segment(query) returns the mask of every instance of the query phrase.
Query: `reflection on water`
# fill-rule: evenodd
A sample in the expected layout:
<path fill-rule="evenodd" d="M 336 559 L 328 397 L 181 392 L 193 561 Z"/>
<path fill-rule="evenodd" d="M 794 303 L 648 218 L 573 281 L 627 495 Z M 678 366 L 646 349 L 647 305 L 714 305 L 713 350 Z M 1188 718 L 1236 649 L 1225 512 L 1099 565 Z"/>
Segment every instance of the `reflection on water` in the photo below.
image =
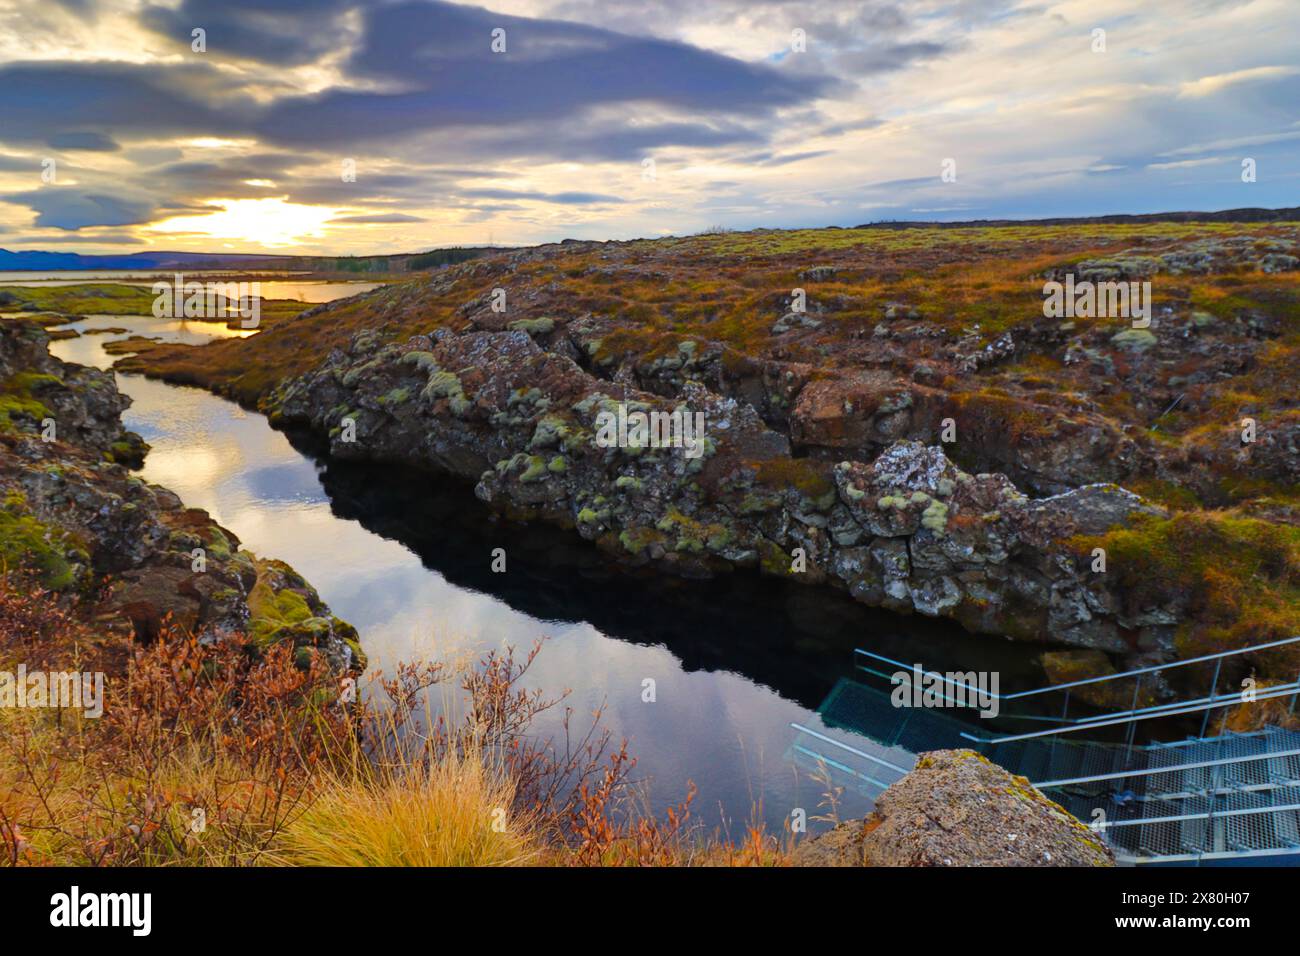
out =
<path fill-rule="evenodd" d="M 169 319 L 159 319 L 103 315 L 91 315 L 51 328 L 59 330 L 75 330 L 82 334 L 77 338 L 59 340 L 51 346 L 51 351 L 63 360 L 107 369 L 115 359 L 103 350 L 105 342 L 126 338 L 133 334 L 160 340 L 191 345 L 200 345 L 217 338 L 244 337 L 255 334 L 256 330 L 231 329 L 219 322 L 205 322 Z M 103 330 L 131 329 L 130 333 Z"/>
<path fill-rule="evenodd" d="M 373 667 L 389 670 L 399 660 L 474 655 L 510 644 L 524 649 L 540 636 L 550 638 L 527 683 L 554 693 L 567 689 L 578 719 L 604 704 L 604 722 L 616 740 L 626 737 L 654 807 L 682 799 L 688 779 L 700 789 L 693 810 L 713 826 L 726 819 L 735 831 L 760 803 L 768 826 L 779 831 L 795 806 L 815 816 L 824 787 L 790 762 L 793 721 L 869 750 L 882 748 L 842 730 L 826 729 L 813 711 L 838 678 L 850 672 L 853 646 L 872 646 L 905 660 L 945 660 L 970 666 L 1020 668 L 1024 657 L 1008 642 L 980 640 L 922 621 L 909 621 L 866 609 L 832 593 L 733 575 L 709 583 L 614 574 L 594 548 L 563 532 L 495 520 L 462 484 L 400 469 L 326 461 L 308 438 L 275 432 L 261 416 L 200 390 L 118 374 L 119 387 L 134 400 L 125 421 L 152 445 L 142 475 L 177 492 L 187 505 L 205 508 L 255 553 L 288 561 L 314 585 L 336 613 L 357 627 Z M 223 327 L 192 323 L 183 330 L 161 320 L 111 317 L 106 323 L 165 338 L 227 334 Z M 111 334 L 55 342 L 51 350 L 66 360 L 109 367 L 102 344 Z M 840 813 L 857 815 L 870 807 L 865 795 L 846 792 Z M 508 573 L 492 574 L 489 555 L 496 546 L 508 549 Z M 655 681 L 655 702 L 643 702 L 643 681 Z M 557 730 L 553 719 L 540 730 Z"/>
<path fill-rule="evenodd" d="M 57 287 L 112 280 L 116 284 L 151 287 L 155 281 L 173 281 L 174 272 L 100 270 L 102 271 L 0 272 L 0 286 L 33 287 Z M 255 280 L 260 286 L 260 295 L 267 299 L 292 299 L 312 304 L 321 303 L 366 292 L 378 287 L 381 283 L 369 282 L 298 279 L 290 278 L 294 273 L 286 273 L 287 279 Z M 183 272 L 187 280 L 204 281 L 205 276 L 229 276 L 229 271 L 194 271 Z"/>

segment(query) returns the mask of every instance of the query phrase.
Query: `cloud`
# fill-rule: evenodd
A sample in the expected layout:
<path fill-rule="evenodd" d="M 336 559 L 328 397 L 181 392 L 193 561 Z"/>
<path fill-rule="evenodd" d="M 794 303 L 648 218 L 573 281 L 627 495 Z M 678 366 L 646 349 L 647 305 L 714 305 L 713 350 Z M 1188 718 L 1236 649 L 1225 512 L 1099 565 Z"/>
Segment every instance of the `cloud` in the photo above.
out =
<path fill-rule="evenodd" d="M 576 191 L 552 193 L 537 191 L 488 188 L 476 188 L 459 191 L 458 195 L 465 197 L 510 200 L 518 199 L 525 200 L 535 200 L 565 205 L 607 204 L 625 202 L 621 198 L 611 195 Z"/>
<path fill-rule="evenodd" d="M 401 2 L 365 10 L 363 38 L 344 66 L 349 75 L 394 86 L 380 90 L 331 88 L 315 96 L 278 100 L 255 127 L 264 140 L 288 144 L 337 144 L 379 137 L 398 139 L 420 132 L 457 128 L 494 132 L 520 125 L 529 126 L 533 141 L 545 139 L 546 124 L 567 120 L 598 107 L 619 104 L 633 113 L 622 118 L 621 132 L 628 133 L 630 119 L 642 110 L 648 119 L 664 109 L 690 118 L 638 128 L 648 140 L 656 130 L 678 142 L 691 138 L 682 131 L 704 124 L 709 113 L 725 118 L 769 116 L 779 108 L 807 103 L 834 85 L 828 76 L 793 76 L 681 43 L 645 38 L 570 22 L 500 15 L 482 9 L 437 2 Z M 491 51 L 493 30 L 505 30 L 505 53 Z M 551 142 L 551 152 L 564 152 L 564 143 Z M 710 133 L 740 125 L 703 127 Z"/>
<path fill-rule="evenodd" d="M 202 28 L 206 34 L 207 52 L 214 55 L 256 60 L 283 66 L 296 66 L 313 63 L 336 51 L 341 41 L 348 37 L 348 11 L 355 5 L 345 0 L 184 0 L 177 6 L 148 5 L 141 11 L 140 22 L 144 28 L 186 52 L 191 50 L 193 29 Z"/>
<path fill-rule="evenodd" d="M 1220 164 L 1227 161 L 1222 158 L 1216 157 L 1189 160 L 1173 161 L 1147 164 L 1147 169 L 1160 169 L 1158 170 L 1198 167 L 1200 166 Z"/>
<path fill-rule="evenodd" d="M 406 223 L 426 222 L 426 218 L 400 213 L 389 213 L 385 214 L 368 214 L 340 217 L 329 220 L 327 225 L 395 224 Z"/>
<path fill-rule="evenodd" d="M 96 232 L 89 234 L 78 232 L 70 232 L 63 234 L 32 236 L 16 236 L 8 240 L 8 244 L 15 246 L 31 246 L 34 250 L 53 245 L 84 245 L 91 243 L 98 245 L 140 245 L 144 243 L 143 239 L 130 233 L 112 232 Z M 0 227 L 0 232 L 10 231 Z"/>
<path fill-rule="evenodd" d="M 839 54 L 835 59 L 835 65 L 844 72 L 852 76 L 863 76 L 901 70 L 917 61 L 935 58 L 948 52 L 951 48 L 949 44 L 927 41 L 920 41 L 867 47 L 863 49 L 851 50 Z"/>
<path fill-rule="evenodd" d="M 61 136 L 100 137 L 99 141 L 145 136 L 228 135 L 247 128 L 247 118 L 256 108 L 252 101 L 239 94 L 231 94 L 227 79 L 205 64 L 144 65 L 127 63 L 38 61 L 0 65 L 0 139 L 12 143 L 46 143 Z"/>
<path fill-rule="evenodd" d="M 1209 96 L 1218 93 L 1231 86 L 1263 80 L 1275 79 L 1300 74 L 1300 67 L 1292 66 L 1262 66 L 1207 76 L 1193 81 L 1180 84 L 1177 95 L 1181 98 L 1192 98 Z"/>
<path fill-rule="evenodd" d="M 1295 108 L 1300 80 L 1290 38 L 1300 29 L 1300 7 L 1270 2 L 1155 0 L 1121 17 L 1106 16 L 1111 51 L 1092 54 L 1089 13 L 1010 0 L 800 0 L 491 0 L 507 11 L 429 0 L 18 0 L 0 18 L 0 216 L 0 225 L 32 236 L 31 219 L 57 239 L 82 223 L 88 243 L 104 228 L 131 235 L 131 221 L 213 211 L 213 203 L 260 199 L 329 208 L 333 221 L 315 248 L 325 252 L 397 251 L 416 221 L 454 242 L 605 238 L 687 232 L 715 222 L 734 227 L 852 223 L 876 215 L 1016 217 L 1289 204 L 1300 169 Z M 1259 181 L 1248 186 L 1223 171 L 1247 154 L 1259 162 Z M 37 189 L 41 158 L 58 157 L 60 186 Z M 960 181 L 940 183 L 939 162 L 956 157 Z M 190 30 L 207 30 L 207 53 L 190 51 Z M 653 156 L 660 175 L 643 183 L 640 163 Z M 806 51 L 791 50 L 793 28 L 806 31 Z M 506 52 L 492 53 L 492 30 L 504 30 Z M 187 249 L 213 240 L 195 226 Z M 339 175 L 345 159 L 355 161 L 355 182 Z"/>
<path fill-rule="evenodd" d="M 36 212 L 35 226 L 69 230 L 75 230 L 95 226 L 126 226 L 143 224 L 153 219 L 157 206 L 146 199 L 83 190 L 69 186 L 49 186 L 38 190 L 0 196 L 5 201 L 27 206 Z"/>
<path fill-rule="evenodd" d="M 99 132 L 90 131 L 57 133 L 49 137 L 46 142 L 50 146 L 56 149 L 101 152 L 116 152 L 122 148 L 109 136 Z"/>

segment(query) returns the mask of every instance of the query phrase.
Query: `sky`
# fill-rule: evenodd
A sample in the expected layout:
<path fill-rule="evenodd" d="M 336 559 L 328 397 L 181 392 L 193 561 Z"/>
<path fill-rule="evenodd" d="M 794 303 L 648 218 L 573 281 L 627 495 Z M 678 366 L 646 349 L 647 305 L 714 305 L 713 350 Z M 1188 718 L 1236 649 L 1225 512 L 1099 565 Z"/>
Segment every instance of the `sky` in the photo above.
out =
<path fill-rule="evenodd" d="M 448 246 L 685 235 L 706 229 L 842 225 L 893 219 L 1027 218 L 1300 205 L 1300 0 L 807 0 L 494 0 L 489 7 L 409 0 L 0 0 L 0 247 L 96 253 L 166 250 L 368 255 Z"/>

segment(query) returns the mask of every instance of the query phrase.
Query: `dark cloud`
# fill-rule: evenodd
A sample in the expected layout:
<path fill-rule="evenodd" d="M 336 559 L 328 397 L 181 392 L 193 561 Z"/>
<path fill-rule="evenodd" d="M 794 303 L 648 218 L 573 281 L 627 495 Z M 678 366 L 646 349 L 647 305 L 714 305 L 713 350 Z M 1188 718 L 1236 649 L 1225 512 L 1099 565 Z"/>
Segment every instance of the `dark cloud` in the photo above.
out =
<path fill-rule="evenodd" d="M 394 91 L 329 89 L 318 96 L 280 100 L 256 127 L 267 141 L 317 145 L 363 141 L 377 137 L 399 138 L 420 131 L 465 127 L 498 130 L 516 124 L 544 125 L 597 107 L 616 104 L 688 113 L 759 117 L 815 98 L 832 86 L 825 76 L 793 76 L 680 43 L 637 37 L 575 23 L 500 15 L 481 9 L 436 2 L 403 2 L 367 10 L 363 40 L 347 62 L 349 73 L 398 86 Z M 495 29 L 505 30 L 506 53 L 494 53 L 490 46 Z M 659 124 L 661 131 L 674 130 L 674 124 Z"/>
<path fill-rule="evenodd" d="M 832 86 L 825 75 L 796 75 L 671 41 L 644 38 L 566 21 L 523 18 L 440 2 L 348 3 L 344 0 L 185 0 L 175 10 L 153 4 L 142 13 L 146 25 L 185 46 L 181 62 L 22 62 L 0 66 L 0 142 L 89 150 L 127 146 L 126 154 L 150 165 L 134 175 L 135 185 L 159 195 L 158 203 L 182 206 L 215 194 L 237 199 L 285 193 L 300 202 L 438 201 L 491 160 L 638 161 L 664 147 L 758 146 L 767 141 L 766 125 L 777 111 L 808 105 Z M 230 56 L 282 66 L 316 60 L 341 45 L 347 82 L 313 95 L 294 94 L 278 73 L 228 69 Z M 256 140 L 268 148 L 256 157 L 185 161 L 140 141 L 200 137 Z M 50 220 L 98 219 L 91 202 L 54 206 L 45 198 L 31 207 Z M 563 205 L 617 202 L 617 198 L 573 192 L 530 197 Z M 197 24 L 208 30 L 208 54 L 188 53 L 189 30 Z M 334 173 L 344 156 L 357 159 L 357 182 L 349 183 Z M 332 27 L 345 7 L 354 14 L 355 37 Z M 505 29 L 507 53 L 492 53 L 492 30 Z M 462 173 L 432 171 L 427 160 L 437 156 L 437 166 L 460 165 Z M 385 172 L 366 173 L 368 159 Z"/>
<path fill-rule="evenodd" d="M 206 56 L 255 60 L 285 66 L 298 66 L 315 62 L 337 50 L 341 38 L 346 38 L 346 12 L 356 4 L 343 0 L 185 0 L 174 8 L 157 5 L 146 6 L 140 13 L 140 24 L 185 52 L 191 49 L 193 29 L 198 28 L 205 30 Z"/>
<path fill-rule="evenodd" d="M 150 221 L 156 213 L 156 204 L 146 199 L 108 194 L 67 186 L 49 186 L 28 192 L 0 196 L 4 201 L 25 205 L 37 213 L 35 225 L 39 227 L 73 230 L 96 226 L 120 226 L 137 225 Z"/>
<path fill-rule="evenodd" d="M 113 152 L 118 151 L 122 148 L 111 137 L 99 132 L 88 131 L 76 132 L 57 133 L 49 137 L 46 142 L 50 146 L 56 149 L 92 151 L 97 152 Z"/>
<path fill-rule="evenodd" d="M 25 61 L 0 66 L 0 138 L 6 142 L 43 144 L 58 136 L 95 134 L 116 140 L 132 136 L 228 136 L 244 130 L 255 105 L 243 97 L 221 96 L 228 82 L 206 65 L 180 64 L 143 65 L 106 62 Z"/>
<path fill-rule="evenodd" d="M 35 176 L 39 176 L 41 169 L 39 160 L 28 157 L 0 154 L 0 171 L 7 172 L 30 172 Z"/>

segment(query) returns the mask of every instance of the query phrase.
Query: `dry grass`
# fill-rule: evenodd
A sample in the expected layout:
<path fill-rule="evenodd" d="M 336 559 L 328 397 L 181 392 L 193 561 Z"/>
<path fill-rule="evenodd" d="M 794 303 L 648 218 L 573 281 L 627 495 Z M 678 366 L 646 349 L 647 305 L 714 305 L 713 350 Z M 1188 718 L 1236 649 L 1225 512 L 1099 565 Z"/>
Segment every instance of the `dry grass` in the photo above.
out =
<path fill-rule="evenodd" d="M 267 861 L 280 866 L 525 866 L 539 859 L 542 849 L 531 819 L 510 813 L 514 802 L 513 784 L 501 775 L 490 771 L 481 760 L 454 756 L 372 780 L 331 780 L 319 790 L 309 807 L 287 827 Z"/>
<path fill-rule="evenodd" d="M 601 729 L 599 712 L 584 729 L 570 732 L 571 711 L 564 709 L 559 739 L 541 738 L 531 728 L 536 717 L 562 703 L 521 683 L 541 644 L 519 661 L 507 650 L 455 668 L 440 664 L 401 665 L 390 679 L 377 674 L 364 702 L 348 702 L 341 683 L 318 659 L 301 670 L 287 645 L 250 656 L 239 638 L 207 645 L 169 627 L 148 647 L 106 638 L 77 607 L 23 579 L 0 574 L 0 670 L 101 671 L 106 675 L 103 717 L 43 707 L 0 708 L 0 864 L 15 866 L 258 866 L 772 865 L 785 860 L 781 844 L 754 826 L 738 845 L 690 824 L 689 799 L 658 816 L 640 807 L 627 780 L 635 761 Z M 430 689 L 443 692 L 443 707 L 430 710 Z"/>

